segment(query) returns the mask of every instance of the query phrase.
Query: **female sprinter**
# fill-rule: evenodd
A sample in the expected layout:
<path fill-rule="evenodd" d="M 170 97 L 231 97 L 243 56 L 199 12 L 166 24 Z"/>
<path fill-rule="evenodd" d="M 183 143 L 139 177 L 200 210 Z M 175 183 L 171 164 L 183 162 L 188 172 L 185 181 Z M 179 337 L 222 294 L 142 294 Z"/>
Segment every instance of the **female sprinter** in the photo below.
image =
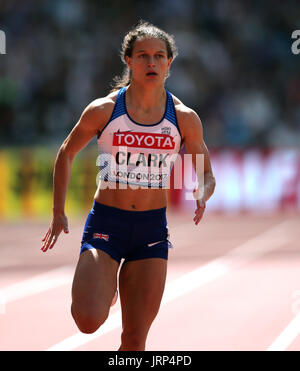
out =
<path fill-rule="evenodd" d="M 93 334 L 105 321 L 117 292 L 117 277 L 120 260 L 125 258 L 119 273 L 119 289 L 122 312 L 122 330 L 120 350 L 145 350 L 147 335 L 151 325 L 158 312 L 163 294 L 166 276 L 169 242 L 166 215 L 167 196 L 164 185 L 169 176 L 171 156 L 179 152 L 183 142 L 188 153 L 192 154 L 193 162 L 196 154 L 204 154 L 204 179 L 201 198 L 196 196 L 195 225 L 199 223 L 204 212 L 206 202 L 214 192 L 215 183 L 207 148 L 204 142 L 202 125 L 198 115 L 163 87 L 172 62 L 177 53 L 173 37 L 160 29 L 148 23 L 142 21 L 125 36 L 122 47 L 122 59 L 125 64 L 125 71 L 110 94 L 89 104 L 83 112 L 79 120 L 59 149 L 55 163 L 54 172 L 53 216 L 51 224 L 43 240 L 42 252 L 52 249 L 61 231 L 68 233 L 68 222 L 64 210 L 65 199 L 73 161 L 76 154 L 85 147 L 92 138 L 97 135 L 99 149 L 100 179 L 91 210 L 88 215 L 84 229 L 80 255 L 73 282 L 71 313 L 80 331 Z"/>

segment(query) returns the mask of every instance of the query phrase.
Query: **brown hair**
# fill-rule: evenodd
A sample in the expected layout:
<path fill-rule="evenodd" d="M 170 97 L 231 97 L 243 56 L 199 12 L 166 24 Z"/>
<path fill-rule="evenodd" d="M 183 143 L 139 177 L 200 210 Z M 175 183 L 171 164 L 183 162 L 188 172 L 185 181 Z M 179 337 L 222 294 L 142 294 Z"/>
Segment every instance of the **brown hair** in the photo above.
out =
<path fill-rule="evenodd" d="M 177 46 L 176 48 L 174 37 L 161 29 L 146 21 L 140 20 L 136 27 L 135 27 L 126 34 L 123 41 L 120 55 L 122 62 L 126 65 L 121 76 L 116 76 L 113 80 L 111 92 L 118 90 L 122 87 L 129 85 L 131 80 L 131 72 L 128 67 L 125 58 L 127 56 L 131 57 L 134 46 L 136 40 L 141 39 L 145 37 L 161 39 L 166 43 L 167 53 L 168 58 L 174 58 L 178 55 Z"/>

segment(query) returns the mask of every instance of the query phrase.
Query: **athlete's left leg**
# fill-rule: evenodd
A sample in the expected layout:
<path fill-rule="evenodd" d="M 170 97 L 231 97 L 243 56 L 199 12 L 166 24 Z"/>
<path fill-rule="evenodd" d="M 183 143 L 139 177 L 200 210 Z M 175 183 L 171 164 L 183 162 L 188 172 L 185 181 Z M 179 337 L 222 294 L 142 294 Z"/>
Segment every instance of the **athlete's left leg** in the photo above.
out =
<path fill-rule="evenodd" d="M 121 345 L 119 350 L 145 350 L 146 340 L 149 329 L 158 312 L 160 305 L 165 285 L 167 269 L 167 260 L 162 258 L 149 258 L 133 261 L 129 261 L 122 265 L 119 276 L 119 282 L 120 298 L 122 310 L 122 325 L 123 329 L 121 339 Z"/>

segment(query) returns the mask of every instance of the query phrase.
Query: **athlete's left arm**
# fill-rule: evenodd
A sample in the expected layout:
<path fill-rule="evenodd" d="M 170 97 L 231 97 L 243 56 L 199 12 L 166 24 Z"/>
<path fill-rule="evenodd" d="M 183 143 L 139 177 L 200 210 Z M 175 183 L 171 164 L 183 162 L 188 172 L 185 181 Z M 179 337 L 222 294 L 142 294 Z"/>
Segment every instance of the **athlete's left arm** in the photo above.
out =
<path fill-rule="evenodd" d="M 181 115 L 183 132 L 183 138 L 187 153 L 192 155 L 192 161 L 196 173 L 199 186 L 194 195 L 196 199 L 197 207 L 195 214 L 194 221 L 197 226 L 202 217 L 206 206 L 206 201 L 210 198 L 214 191 L 216 183 L 213 173 L 208 150 L 203 137 L 203 128 L 201 120 L 194 110 L 189 109 Z"/>

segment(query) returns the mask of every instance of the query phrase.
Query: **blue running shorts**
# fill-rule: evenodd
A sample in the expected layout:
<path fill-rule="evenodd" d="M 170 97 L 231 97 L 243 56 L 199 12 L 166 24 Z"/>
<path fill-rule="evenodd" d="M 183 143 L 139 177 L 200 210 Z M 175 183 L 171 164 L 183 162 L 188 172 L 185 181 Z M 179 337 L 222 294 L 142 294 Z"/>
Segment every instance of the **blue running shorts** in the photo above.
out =
<path fill-rule="evenodd" d="M 142 211 L 132 211 L 120 209 L 102 204 L 94 200 L 93 206 L 87 217 L 82 237 L 80 254 L 89 249 L 94 248 L 103 250 L 119 263 L 123 257 L 125 262 L 149 258 L 159 258 L 168 259 L 168 249 L 172 247 L 169 237 L 166 213 L 166 207 L 157 209 Z"/>

